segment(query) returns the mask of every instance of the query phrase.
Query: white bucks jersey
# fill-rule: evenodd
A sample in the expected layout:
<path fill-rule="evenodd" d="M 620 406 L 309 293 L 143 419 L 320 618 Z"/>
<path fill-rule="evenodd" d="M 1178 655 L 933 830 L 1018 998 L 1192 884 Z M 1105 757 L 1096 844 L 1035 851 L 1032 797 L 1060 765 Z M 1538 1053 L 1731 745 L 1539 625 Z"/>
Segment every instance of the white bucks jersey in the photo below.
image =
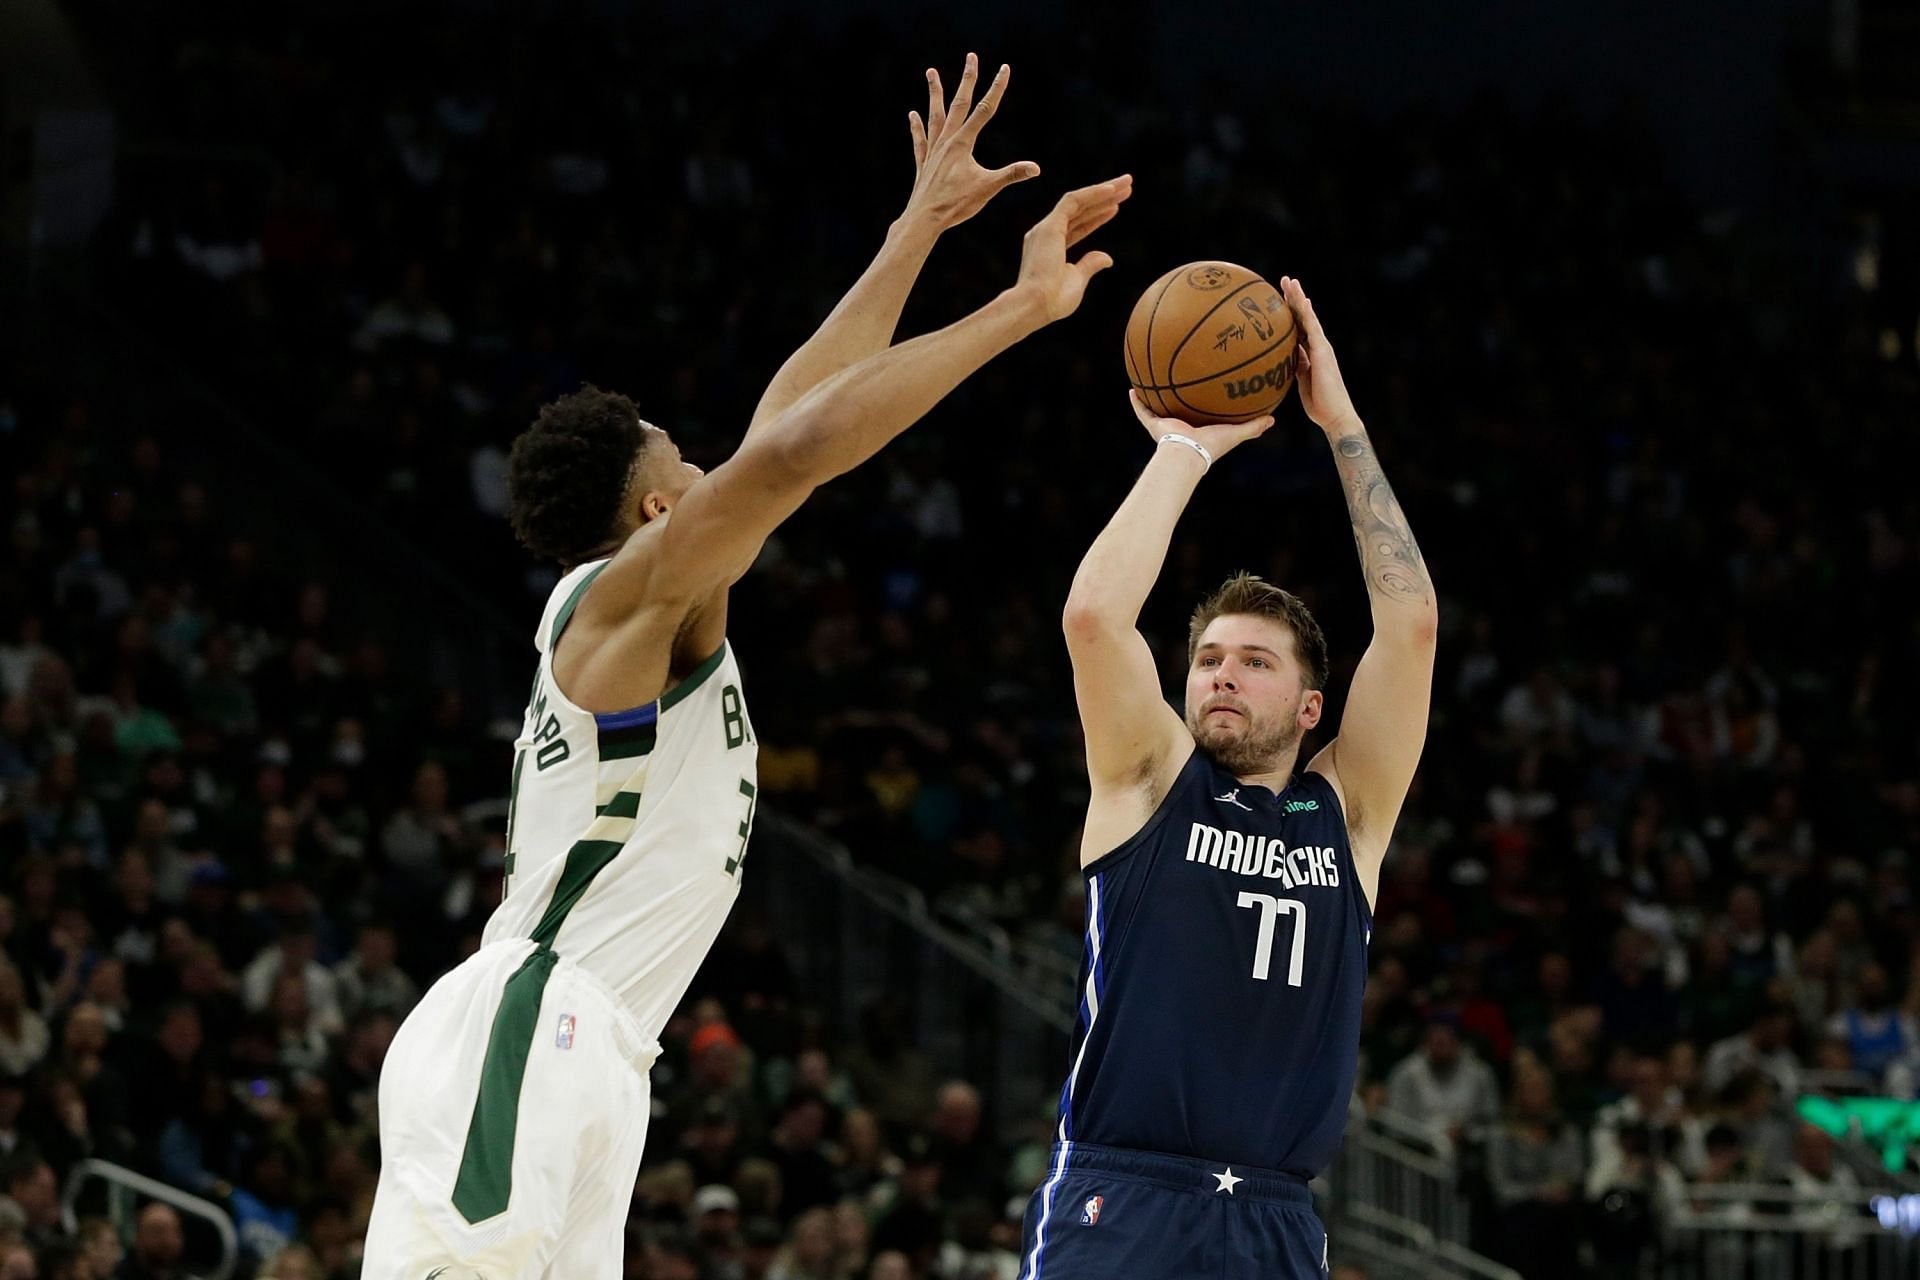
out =
<path fill-rule="evenodd" d="M 726 644 L 655 702 L 623 712 L 595 714 L 578 708 L 561 693 L 553 677 L 551 649 L 605 560 L 581 566 L 561 580 L 550 599 L 535 643 L 540 651 L 538 674 L 515 755 L 507 848 L 505 899 L 486 925 L 484 943 L 528 937 L 577 962 L 612 989 L 650 1032 L 657 1032 L 679 1002 L 718 933 L 737 895 L 755 803 L 757 750 L 732 649 Z"/>

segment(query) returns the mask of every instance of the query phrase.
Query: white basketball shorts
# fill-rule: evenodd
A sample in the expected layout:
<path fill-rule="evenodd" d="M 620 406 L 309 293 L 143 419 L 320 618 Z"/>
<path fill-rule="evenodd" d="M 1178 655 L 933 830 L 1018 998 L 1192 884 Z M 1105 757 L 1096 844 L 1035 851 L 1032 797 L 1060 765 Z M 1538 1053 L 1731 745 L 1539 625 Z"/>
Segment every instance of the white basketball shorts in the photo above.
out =
<path fill-rule="evenodd" d="M 648 1070 L 659 1049 L 604 984 L 568 959 L 525 939 L 489 944 L 435 983 L 398 1031 L 383 1065 L 378 1098 L 382 1165 L 366 1243 L 362 1280 L 538 1280 L 543 1277 L 618 1277 L 623 1269 L 624 1231 L 649 1119 Z"/>

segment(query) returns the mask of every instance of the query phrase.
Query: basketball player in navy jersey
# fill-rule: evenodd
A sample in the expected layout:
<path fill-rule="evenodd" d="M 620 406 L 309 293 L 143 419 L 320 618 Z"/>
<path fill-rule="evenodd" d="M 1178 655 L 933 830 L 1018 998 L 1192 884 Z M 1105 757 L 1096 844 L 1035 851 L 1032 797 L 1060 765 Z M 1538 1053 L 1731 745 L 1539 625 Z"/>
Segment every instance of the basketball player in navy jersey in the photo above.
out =
<path fill-rule="evenodd" d="M 1299 743 L 1322 716 L 1328 649 L 1317 623 L 1298 598 L 1251 575 L 1236 575 L 1192 614 L 1184 717 L 1171 710 L 1136 618 L 1158 575 L 1176 522 L 1210 465 L 1273 422 L 1192 427 L 1133 406 L 1157 445 L 1141 477 L 1080 565 L 1064 615 L 1092 787 L 1081 853 L 1088 896 L 1083 998 L 1049 1173 L 1028 1206 L 1020 1280 L 1271 1280 L 1324 1274 L 1328 1247 L 1307 1186 L 1337 1151 L 1354 1082 L 1371 917 L 1380 864 L 1423 747 L 1435 650 L 1436 597 L 1423 560 L 1349 396 L 1327 336 L 1297 281 L 1282 284 L 1302 335 L 1294 366 L 1307 414 L 1327 436 L 1343 486 L 1371 602 L 1375 633 L 1353 677 L 1337 737 L 1299 770 Z"/>

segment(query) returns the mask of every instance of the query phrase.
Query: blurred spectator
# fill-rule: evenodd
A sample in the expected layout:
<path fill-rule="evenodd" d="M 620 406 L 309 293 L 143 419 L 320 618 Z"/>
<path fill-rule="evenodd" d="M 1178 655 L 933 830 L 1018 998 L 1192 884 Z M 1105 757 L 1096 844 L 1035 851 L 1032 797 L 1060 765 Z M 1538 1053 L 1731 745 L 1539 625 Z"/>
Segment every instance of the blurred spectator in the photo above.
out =
<path fill-rule="evenodd" d="M 258 1280 L 328 1280 L 327 1275 L 318 1257 L 310 1250 L 301 1246 L 291 1246 L 280 1250 L 266 1261 L 258 1273 Z"/>
<path fill-rule="evenodd" d="M 60 1221 L 58 1191 L 54 1170 L 33 1151 L 15 1151 L 0 1167 L 0 1188 L 5 1192 L 0 1198 L 0 1224 L 11 1223 L 31 1246 L 37 1248 L 51 1240 L 58 1230 Z"/>
<path fill-rule="evenodd" d="M 737 1032 L 723 1021 L 714 1021 L 698 1027 L 687 1042 L 689 1075 L 684 1087 L 669 1103 L 673 1128 L 684 1133 L 703 1122 L 724 1122 L 742 1132 L 747 1142 L 755 1143 L 764 1129 L 759 1120 L 759 1106 L 751 1085 L 748 1063 L 743 1044 Z"/>
<path fill-rule="evenodd" d="M 700 1250 L 696 1241 L 684 1234 L 660 1232 L 653 1236 L 646 1253 L 644 1274 L 651 1280 L 704 1280 Z"/>
<path fill-rule="evenodd" d="M 279 1144 L 270 1144 L 257 1149 L 246 1162 L 241 1181 L 230 1194 L 229 1205 L 244 1257 L 257 1266 L 260 1260 L 274 1258 L 291 1243 L 298 1230 L 298 1216 L 291 1202 L 292 1174 L 288 1152 Z"/>
<path fill-rule="evenodd" d="M 755 1218 L 747 1221 L 742 1229 L 741 1247 L 739 1254 L 739 1280 L 768 1280 L 777 1261 L 785 1238 L 778 1225 L 769 1219 Z"/>
<path fill-rule="evenodd" d="M 108 1280 L 115 1276 L 125 1255 L 125 1250 L 118 1234 L 111 1222 L 101 1218 L 83 1218 L 78 1221 L 75 1237 L 81 1257 L 89 1264 L 94 1280 Z"/>
<path fill-rule="evenodd" d="M 830 1211 L 817 1207 L 799 1214 L 793 1223 L 788 1244 L 775 1260 L 768 1274 L 770 1280 L 844 1280 L 848 1273 L 840 1264 L 837 1255 Z"/>
<path fill-rule="evenodd" d="M 1687 1169 L 1698 1169 L 1704 1161 L 1704 1123 L 1689 1111 L 1682 1091 L 1670 1083 L 1668 1064 L 1663 1054 L 1649 1053 L 1634 1056 L 1627 1095 L 1597 1112 L 1590 1138 L 1591 1166 L 1613 1168 L 1621 1162 L 1620 1133 L 1632 1125 L 1645 1136 L 1650 1153 Z"/>
<path fill-rule="evenodd" d="M 1725 1124 L 1716 1124 L 1708 1130 L 1705 1139 L 1706 1163 L 1682 1191 L 1693 1212 L 1705 1221 L 1737 1226 L 1750 1221 L 1756 1209 L 1748 1189 L 1761 1180 L 1752 1158 L 1735 1129 Z"/>
<path fill-rule="evenodd" d="M 375 1120 L 379 1071 L 398 1027 L 398 1020 L 393 1013 L 373 1009 L 359 1015 L 348 1030 L 344 1051 L 334 1058 L 327 1081 L 336 1116 L 342 1123 L 365 1125 Z"/>
<path fill-rule="evenodd" d="M 1820 929 L 1805 939 L 1796 954 L 1792 984 L 1796 1030 L 1802 1035 L 1825 1034 L 1832 1021 L 1831 1011 L 1841 1005 L 1838 993 L 1836 958 L 1833 935 Z"/>
<path fill-rule="evenodd" d="M 945 1234 L 945 1209 L 941 1184 L 942 1171 L 931 1143 L 921 1134 L 913 1134 L 902 1147 L 902 1170 L 895 1184 L 894 1196 L 879 1215 L 872 1237 L 872 1247 L 878 1255 L 894 1250 L 904 1254 L 916 1270 L 924 1271 L 931 1263 Z"/>
<path fill-rule="evenodd" d="M 1626 1278 L 1638 1274 L 1641 1260 L 1653 1243 L 1657 1217 L 1684 1195 L 1684 1177 L 1673 1161 L 1657 1153 L 1649 1129 L 1640 1122 L 1622 1124 L 1616 1131 L 1616 1144 L 1605 1160 L 1594 1162 L 1588 1169 L 1585 1188 L 1589 1209 L 1589 1236 L 1603 1276 Z"/>
<path fill-rule="evenodd" d="M 825 1104 L 818 1095 L 802 1090 L 789 1095 L 768 1138 L 772 1160 L 780 1170 L 784 1210 L 794 1213 L 832 1202 L 834 1198 L 834 1168 L 824 1144 L 827 1115 Z"/>
<path fill-rule="evenodd" d="M 1729 1129 L 1741 1143 L 1741 1167 L 1759 1177 L 1773 1178 L 1783 1176 L 1791 1160 L 1794 1124 L 1785 1117 L 1791 1113 L 1771 1077 L 1759 1070 L 1748 1069 L 1735 1076 L 1721 1091 L 1719 1109 L 1720 1123 L 1714 1127 Z"/>
<path fill-rule="evenodd" d="M 1578 1202 L 1586 1164 L 1578 1131 L 1563 1121 L 1554 1106 L 1552 1077 L 1542 1068 L 1535 1067 L 1517 1071 L 1508 1115 L 1487 1141 L 1489 1178 L 1500 1216 L 1497 1228 L 1501 1257 L 1524 1275 L 1570 1275 L 1576 1270 Z"/>
<path fill-rule="evenodd" d="M 1743 1071 L 1756 1070 L 1768 1076 L 1783 1097 L 1796 1098 L 1799 1092 L 1799 1063 L 1790 1046 L 1791 1016 L 1785 1008 L 1771 1007 L 1761 1011 L 1749 1028 L 1715 1043 L 1709 1049 L 1702 1067 L 1702 1083 L 1709 1092 L 1719 1091 Z"/>
<path fill-rule="evenodd" d="M 1852 1066 L 1880 1080 L 1892 1065 L 1920 1049 L 1920 1037 L 1911 1008 L 1894 1006 L 1887 972 L 1879 963 L 1865 965 L 1856 975 L 1856 994 L 1853 1003 L 1834 1014 L 1825 1027 L 1827 1035 L 1846 1044 Z"/>
<path fill-rule="evenodd" d="M 714 1280 L 731 1280 L 743 1274 L 740 1204 L 739 1197 L 731 1187 L 723 1184 L 714 1184 L 700 1188 L 694 1195 L 689 1214 L 694 1236 Z"/>
<path fill-rule="evenodd" d="M 1853 1194 L 1860 1186 L 1852 1171 L 1835 1160 L 1833 1137 L 1817 1127 L 1803 1122 L 1795 1132 L 1793 1162 L 1787 1171 L 1787 1178 L 1797 1193 L 1810 1197 L 1830 1195 L 1835 1198 L 1823 1207 L 1825 1212 L 1834 1217 L 1857 1213 L 1859 1201 Z"/>
<path fill-rule="evenodd" d="M 965 1081 L 950 1081 L 941 1086 L 928 1127 L 935 1157 L 941 1168 L 941 1193 L 953 1203 L 978 1202 L 993 1206 L 1002 1202 L 1009 1189 L 1005 1184 L 1006 1153 L 985 1133 L 980 1092 Z"/>
<path fill-rule="evenodd" d="M 381 830 L 381 845 L 389 867 L 407 885 L 419 890 L 434 887 L 453 855 L 465 845 L 466 835 L 457 817 L 450 809 L 447 771 L 437 762 L 427 761 L 417 767 L 408 805 L 397 811 Z"/>
<path fill-rule="evenodd" d="M 846 1055 L 847 1066 L 856 1090 L 885 1125 L 912 1127 L 920 1122 L 934 1103 L 933 1071 L 922 1054 L 911 1046 L 902 1028 L 903 1012 L 896 1000 L 882 999 L 868 1006 L 861 1014 L 861 1043 Z"/>
<path fill-rule="evenodd" d="M 843 1118 L 840 1139 L 841 1160 L 835 1175 L 836 1194 L 865 1197 L 877 1187 L 896 1178 L 901 1168 L 899 1160 L 888 1150 L 883 1129 L 872 1112 L 861 1107 L 847 1112 Z"/>
<path fill-rule="evenodd" d="M 8 960 L 0 957 L 0 1074 L 18 1076 L 30 1070 L 45 1056 L 50 1045 L 50 1036 L 46 1023 L 26 1002 L 25 987 L 19 970 Z"/>
<path fill-rule="evenodd" d="M 1792 972 L 1792 943 L 1784 933 L 1770 928 L 1766 920 L 1764 900 L 1756 886 L 1741 883 L 1729 894 L 1727 911 L 1719 926 L 1730 944 L 1735 980 L 1757 988 L 1774 975 Z"/>
<path fill-rule="evenodd" d="M 0 1237 L 0 1280 L 38 1280 L 38 1269 L 35 1250 L 27 1245 L 14 1243 Z"/>
<path fill-rule="evenodd" d="M 833 1207 L 833 1226 L 836 1254 L 843 1268 L 851 1275 L 860 1275 L 866 1270 L 871 1252 L 872 1227 L 863 1205 L 855 1201 L 842 1201 Z"/>
<path fill-rule="evenodd" d="M 418 998 L 418 987 L 397 964 L 397 950 L 393 926 L 385 922 L 371 922 L 361 927 L 352 955 L 333 969 L 340 1011 L 344 1018 L 352 1020 L 369 1011 L 383 1012 L 402 1020 Z"/>
<path fill-rule="evenodd" d="M 707 1098 L 682 1131 L 682 1156 L 697 1178 L 713 1181 L 739 1181 L 743 1152 L 739 1120 L 733 1105 L 721 1098 Z M 772 1173 L 778 1179 L 778 1168 L 773 1166 Z"/>
<path fill-rule="evenodd" d="M 1387 1078 L 1387 1103 L 1394 1111 L 1431 1127 L 1443 1145 L 1457 1144 L 1466 1133 L 1491 1123 L 1499 1116 L 1499 1090 L 1492 1070 L 1459 1040 L 1457 1019 L 1449 1013 L 1430 1014 L 1421 1050 L 1398 1064 Z"/>
<path fill-rule="evenodd" d="M 1664 1037 L 1674 1029 L 1678 1018 L 1654 940 L 1639 928 L 1625 927 L 1613 937 L 1612 962 L 1600 982 L 1597 997 L 1609 1038 L 1631 1043 L 1648 1037 Z"/>
<path fill-rule="evenodd" d="M 140 1211 L 133 1240 L 119 1274 L 121 1280 L 181 1280 L 184 1274 L 179 1267 L 185 1246 L 179 1215 L 168 1205 L 153 1202 Z"/>
<path fill-rule="evenodd" d="M 255 1013 L 271 1011 L 279 999 L 282 977 L 293 980 L 317 1029 L 324 1034 L 336 1031 L 343 1025 L 336 978 L 317 961 L 318 941 L 310 927 L 289 926 L 249 964 L 241 976 L 241 996 L 248 1010 Z"/>
<path fill-rule="evenodd" d="M 23 1075 L 0 1072 L 0 1164 L 11 1159 L 25 1147 L 30 1151 L 29 1139 L 22 1127 L 21 1122 L 29 1086 L 29 1078 Z"/>

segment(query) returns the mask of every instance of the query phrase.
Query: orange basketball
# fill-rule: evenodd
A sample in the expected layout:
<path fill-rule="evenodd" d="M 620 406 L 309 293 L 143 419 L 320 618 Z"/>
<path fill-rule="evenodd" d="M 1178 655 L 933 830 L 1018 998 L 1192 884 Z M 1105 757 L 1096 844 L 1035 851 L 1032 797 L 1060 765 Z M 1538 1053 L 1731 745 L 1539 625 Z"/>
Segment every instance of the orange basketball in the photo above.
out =
<path fill-rule="evenodd" d="M 1153 412 L 1197 425 L 1250 420 L 1272 412 L 1285 397 L 1292 384 L 1291 358 L 1296 342 L 1296 321 L 1278 290 L 1259 275 L 1243 267 L 1220 261 L 1200 261 L 1177 267 L 1152 284 L 1136 304 L 1127 327 L 1125 349 L 1128 376 Z"/>

